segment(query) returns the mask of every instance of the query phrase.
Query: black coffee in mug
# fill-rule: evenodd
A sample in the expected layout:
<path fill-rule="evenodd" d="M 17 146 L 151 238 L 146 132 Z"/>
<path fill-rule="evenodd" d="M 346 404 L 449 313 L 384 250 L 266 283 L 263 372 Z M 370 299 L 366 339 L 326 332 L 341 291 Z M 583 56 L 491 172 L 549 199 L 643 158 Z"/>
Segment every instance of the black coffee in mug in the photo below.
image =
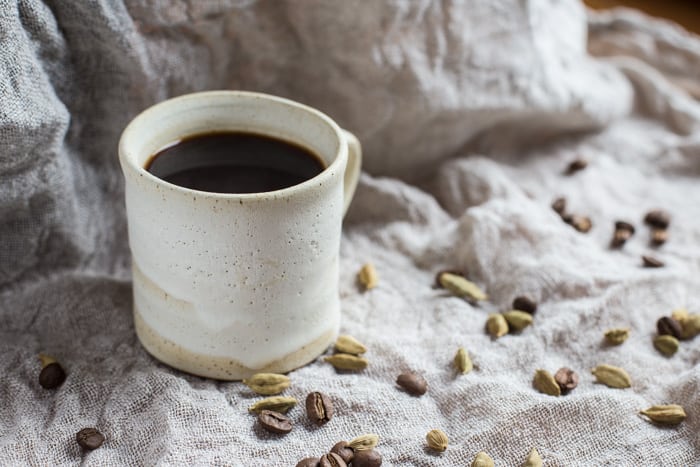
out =
<path fill-rule="evenodd" d="M 317 175 L 324 170 L 325 166 L 320 157 L 304 147 L 269 136 L 244 132 L 217 132 L 190 136 L 162 149 L 152 156 L 145 167 L 152 174 L 170 183 L 196 190 L 219 193 L 252 193 L 267 192 L 286 188 L 303 182 Z"/>

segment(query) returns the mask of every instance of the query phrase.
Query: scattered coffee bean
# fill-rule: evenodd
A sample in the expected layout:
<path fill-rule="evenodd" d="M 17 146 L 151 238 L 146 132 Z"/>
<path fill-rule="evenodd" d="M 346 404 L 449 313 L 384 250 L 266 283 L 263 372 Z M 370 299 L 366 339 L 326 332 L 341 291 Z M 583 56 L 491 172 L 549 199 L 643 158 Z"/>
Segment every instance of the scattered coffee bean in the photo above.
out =
<path fill-rule="evenodd" d="M 259 415 L 258 418 L 260 425 L 266 430 L 273 433 L 286 434 L 292 430 L 293 426 L 291 419 L 281 413 L 270 410 L 262 410 Z"/>
<path fill-rule="evenodd" d="M 380 467 L 382 464 L 382 457 L 378 450 L 373 449 L 356 452 L 354 458 L 352 462 L 352 467 Z"/>
<path fill-rule="evenodd" d="M 334 409 L 331 399 L 323 393 L 317 392 L 313 392 L 307 395 L 306 402 L 305 402 L 308 418 L 317 425 L 321 425 L 326 423 L 333 417 Z"/>
<path fill-rule="evenodd" d="M 655 209 L 647 213 L 644 219 L 645 223 L 653 227 L 660 229 L 667 229 L 670 223 L 671 218 L 669 213 L 663 210 L 659 209 Z"/>
<path fill-rule="evenodd" d="M 624 245 L 629 238 L 634 234 L 635 230 L 634 226 L 628 222 L 622 221 L 615 221 L 615 229 L 611 243 L 611 247 L 618 248 Z"/>
<path fill-rule="evenodd" d="M 652 245 L 656 246 L 660 246 L 664 244 L 668 239 L 668 231 L 664 229 L 653 229 L 651 233 L 651 241 Z"/>
<path fill-rule="evenodd" d="M 668 405 L 659 405 L 653 406 L 645 410 L 640 411 L 640 414 L 644 415 L 654 422 L 663 425 L 673 426 L 679 424 L 686 419 L 687 416 L 682 406 L 675 404 L 670 404 Z"/>
<path fill-rule="evenodd" d="M 76 433 L 76 440 L 80 447 L 86 450 L 93 450 L 98 448 L 102 445 L 105 440 L 105 438 L 97 429 L 93 428 L 85 428 Z"/>
<path fill-rule="evenodd" d="M 529 297 L 525 296 L 518 296 L 513 300 L 512 307 L 513 309 L 526 312 L 532 314 L 534 314 L 537 310 L 537 303 Z"/>
<path fill-rule="evenodd" d="M 43 367 L 39 375 L 39 382 L 42 387 L 46 389 L 54 389 L 60 386 L 66 380 L 66 375 L 61 365 L 57 362 L 53 362 Z"/>
<path fill-rule="evenodd" d="M 420 396 L 424 394 L 427 390 L 428 385 L 425 379 L 420 375 L 410 372 L 400 374 L 397 378 L 396 383 L 400 386 L 407 392 L 412 395 L 416 396 Z"/>
<path fill-rule="evenodd" d="M 366 263 L 361 269 L 358 274 L 358 281 L 365 291 L 372 289 L 377 286 L 378 280 L 378 276 L 375 268 L 372 263 Z"/>
<path fill-rule="evenodd" d="M 435 451 L 442 452 L 446 450 L 448 446 L 449 440 L 446 434 L 441 430 L 437 429 L 433 429 L 427 433 L 426 438 L 427 444 L 430 449 Z"/>
<path fill-rule="evenodd" d="M 319 467 L 347 467 L 347 463 L 337 454 L 331 452 L 323 455 L 319 461 Z"/>
<path fill-rule="evenodd" d="M 664 335 L 659 335 L 655 337 L 653 342 L 654 346 L 659 352 L 668 357 L 672 356 L 678 351 L 679 347 L 679 340 L 671 335 L 666 334 Z"/>
<path fill-rule="evenodd" d="M 661 317 L 657 322 L 657 328 L 658 334 L 663 335 L 670 335 L 676 338 L 676 339 L 680 339 L 682 335 L 682 328 L 679 322 L 671 317 Z"/>
<path fill-rule="evenodd" d="M 647 268 L 659 268 L 664 266 L 663 262 L 657 259 L 650 256 L 642 256 L 643 266 Z"/>
<path fill-rule="evenodd" d="M 635 234 L 635 226 L 630 223 L 623 221 L 616 221 L 615 224 L 615 230 L 618 230 L 627 231 L 631 234 Z"/>
<path fill-rule="evenodd" d="M 371 433 L 363 435 L 354 438 L 348 442 L 348 447 L 352 449 L 356 454 L 360 451 L 368 450 L 372 449 L 376 447 L 379 441 L 379 436 Z"/>
<path fill-rule="evenodd" d="M 304 459 L 303 459 L 297 463 L 295 467 L 319 467 L 320 465 L 320 458 L 309 457 Z"/>
<path fill-rule="evenodd" d="M 573 175 L 573 174 L 586 168 L 588 164 L 586 160 L 581 159 L 577 159 L 569 163 L 565 172 L 568 175 Z"/>
<path fill-rule="evenodd" d="M 350 447 L 346 441 L 340 441 L 334 445 L 330 452 L 338 454 L 345 462 L 349 464 L 353 461 L 354 455 L 354 450 Z"/>
<path fill-rule="evenodd" d="M 564 197 L 560 197 L 556 199 L 555 199 L 551 206 L 554 211 L 561 215 L 563 215 L 566 211 L 566 204 L 567 206 L 566 200 Z"/>
<path fill-rule="evenodd" d="M 562 393 L 566 393 L 576 388 L 578 384 L 579 378 L 577 374 L 572 369 L 565 367 L 561 368 L 555 373 L 554 378 L 560 388 Z"/>
<path fill-rule="evenodd" d="M 552 396 L 561 396 L 561 388 L 557 382 L 551 374 L 547 371 L 543 369 L 537 369 L 533 381 L 533 387 L 542 393 Z"/>
<path fill-rule="evenodd" d="M 582 233 L 586 233 L 590 231 L 592 227 L 592 222 L 590 218 L 585 216 L 573 215 L 567 223 L 568 223 L 572 226 L 578 231 Z"/>

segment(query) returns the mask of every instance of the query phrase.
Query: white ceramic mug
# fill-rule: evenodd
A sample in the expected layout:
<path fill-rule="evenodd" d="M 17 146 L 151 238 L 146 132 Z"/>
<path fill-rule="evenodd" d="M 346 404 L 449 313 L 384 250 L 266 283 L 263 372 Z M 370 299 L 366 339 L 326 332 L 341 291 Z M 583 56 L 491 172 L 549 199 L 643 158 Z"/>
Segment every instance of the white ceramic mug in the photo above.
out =
<path fill-rule="evenodd" d="M 176 368 L 202 376 L 230 380 L 241 379 L 257 372 L 286 372 L 312 361 L 330 345 L 337 335 L 340 318 L 338 268 L 342 218 L 353 196 L 361 166 L 361 149 L 357 139 L 320 111 L 286 99 L 257 93 L 233 91 L 214 91 L 185 95 L 155 105 L 137 116 L 124 130 L 119 145 L 119 156 L 124 176 L 129 239 L 132 258 L 135 329 L 143 345 L 156 358 Z M 321 157 L 326 167 L 321 173 L 297 185 L 276 191 L 248 194 L 224 194 L 198 191 L 171 184 L 149 173 L 144 167 L 152 156 L 164 147 L 188 136 L 230 130 L 257 133 L 299 144 Z"/>

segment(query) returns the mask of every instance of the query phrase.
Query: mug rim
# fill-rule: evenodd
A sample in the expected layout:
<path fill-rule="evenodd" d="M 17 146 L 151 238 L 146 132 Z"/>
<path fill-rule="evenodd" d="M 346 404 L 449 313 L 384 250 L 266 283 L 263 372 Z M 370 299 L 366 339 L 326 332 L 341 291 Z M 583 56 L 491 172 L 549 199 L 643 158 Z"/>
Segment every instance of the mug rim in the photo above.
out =
<path fill-rule="evenodd" d="M 272 199 L 306 190 L 320 181 L 326 181 L 331 175 L 331 169 L 336 169 L 347 156 L 347 145 L 341 129 L 333 119 L 321 111 L 309 106 L 290 99 L 264 93 L 238 90 L 212 90 L 184 94 L 161 101 L 148 107 L 132 118 L 122 132 L 118 145 L 118 156 L 122 166 L 134 170 L 136 174 L 158 184 L 180 193 L 218 199 L 237 200 L 257 200 Z M 217 97 L 235 98 L 242 97 L 259 99 L 300 109 L 322 121 L 331 128 L 339 144 L 333 160 L 320 172 L 312 177 L 297 184 L 277 190 L 251 193 L 224 193 L 198 190 L 171 183 L 154 175 L 139 164 L 135 162 L 134 158 L 126 148 L 133 136 L 134 128 L 158 112 L 179 102 Z M 265 135 L 265 131 L 261 131 L 256 134 Z"/>

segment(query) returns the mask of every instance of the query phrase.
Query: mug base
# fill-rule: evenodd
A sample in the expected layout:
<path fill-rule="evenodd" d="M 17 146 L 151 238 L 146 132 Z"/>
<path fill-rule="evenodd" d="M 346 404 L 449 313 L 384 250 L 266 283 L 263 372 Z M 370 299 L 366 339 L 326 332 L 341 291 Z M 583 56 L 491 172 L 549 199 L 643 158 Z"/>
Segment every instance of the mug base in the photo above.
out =
<path fill-rule="evenodd" d="M 232 358 L 207 356 L 190 351 L 162 336 L 146 323 L 134 306 L 134 324 L 137 335 L 141 343 L 148 353 L 158 360 L 176 369 L 198 376 L 222 380 L 232 381 L 241 380 L 260 372 L 273 373 L 285 373 L 310 363 L 325 351 L 333 342 L 337 336 L 337 330 L 331 329 L 301 348 L 260 368 L 249 368 Z"/>

